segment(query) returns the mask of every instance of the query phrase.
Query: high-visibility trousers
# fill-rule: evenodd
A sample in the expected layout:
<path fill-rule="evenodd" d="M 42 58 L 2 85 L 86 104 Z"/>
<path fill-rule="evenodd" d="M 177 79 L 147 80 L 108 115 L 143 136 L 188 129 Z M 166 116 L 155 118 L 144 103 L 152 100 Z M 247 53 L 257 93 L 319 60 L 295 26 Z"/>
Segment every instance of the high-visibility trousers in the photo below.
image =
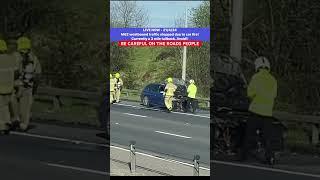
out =
<path fill-rule="evenodd" d="M 110 104 L 114 102 L 115 96 L 115 92 L 114 91 L 110 91 Z"/>
<path fill-rule="evenodd" d="M 115 101 L 118 103 L 120 100 L 121 90 L 120 89 L 116 89 L 115 94 Z"/>
<path fill-rule="evenodd" d="M 14 92 L 11 97 L 10 100 L 9 106 L 10 108 L 11 120 L 12 122 L 17 121 L 19 121 L 20 123 L 19 116 L 19 106 L 17 97 L 16 92 Z"/>
<path fill-rule="evenodd" d="M 22 88 L 21 96 L 19 99 L 19 113 L 21 122 L 20 123 L 20 129 L 25 130 L 28 128 L 30 122 L 31 114 L 31 110 L 33 102 L 33 99 L 32 88 Z"/>
<path fill-rule="evenodd" d="M 8 128 L 7 124 L 11 124 L 10 116 L 9 105 L 10 100 L 11 96 L 12 95 L 0 95 L 0 128 L 1 132 L 3 130 L 8 130 Z"/>
<path fill-rule="evenodd" d="M 171 111 L 173 108 L 173 96 L 165 96 L 165 105 L 167 108 L 167 109 Z"/>

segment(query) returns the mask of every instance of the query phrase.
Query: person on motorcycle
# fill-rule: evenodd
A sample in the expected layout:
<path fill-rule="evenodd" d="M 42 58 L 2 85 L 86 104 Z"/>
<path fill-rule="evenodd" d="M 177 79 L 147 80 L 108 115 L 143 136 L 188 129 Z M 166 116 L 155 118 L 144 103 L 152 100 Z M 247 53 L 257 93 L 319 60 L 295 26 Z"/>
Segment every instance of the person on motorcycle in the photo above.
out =
<path fill-rule="evenodd" d="M 274 162 L 274 154 L 272 151 L 271 142 L 273 115 L 273 111 L 274 101 L 277 95 L 277 82 L 273 75 L 270 72 L 270 63 L 266 57 L 260 57 L 255 60 L 255 66 L 256 74 L 254 74 L 248 86 L 247 95 L 251 101 L 250 105 L 249 110 L 252 114 L 248 120 L 246 126 L 244 141 L 241 154 L 241 160 L 245 160 L 250 146 L 250 139 L 257 136 L 257 130 L 262 130 L 263 134 L 262 138 L 265 144 L 265 154 L 266 162 L 272 165 Z"/>

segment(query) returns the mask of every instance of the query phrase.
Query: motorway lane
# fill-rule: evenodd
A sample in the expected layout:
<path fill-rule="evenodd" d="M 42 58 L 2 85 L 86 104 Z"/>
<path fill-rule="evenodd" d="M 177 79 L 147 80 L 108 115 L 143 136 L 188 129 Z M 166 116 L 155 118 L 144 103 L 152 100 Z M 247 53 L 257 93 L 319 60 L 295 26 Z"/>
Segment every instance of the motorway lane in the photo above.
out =
<path fill-rule="evenodd" d="M 91 179 L 92 180 L 105 180 L 107 177 L 107 165 L 108 167 L 106 148 L 91 145 L 77 144 L 72 143 L 26 136 L 12 134 L 8 136 L 0 136 L 0 168 L 1 174 L 0 172 L 1 179 L 15 179 L 36 180 L 48 179 L 49 180 L 53 179 L 68 180 L 72 179 L 83 180 Z"/>
<path fill-rule="evenodd" d="M 210 159 L 210 117 L 206 115 L 197 115 L 178 113 L 167 113 L 156 110 L 152 110 L 139 106 L 128 106 L 122 103 L 120 104 L 113 104 L 111 107 L 111 144 L 124 146 L 128 147 L 130 141 L 133 140 L 138 144 L 136 146 L 137 150 L 164 155 L 188 162 L 192 161 L 195 154 L 199 154 L 201 158 L 200 162 L 202 166 L 209 167 Z"/>
<path fill-rule="evenodd" d="M 211 174 L 211 178 L 214 180 L 228 180 L 241 179 L 245 179 L 252 180 L 250 179 L 268 180 L 272 179 L 273 180 L 284 180 L 288 179 L 293 180 L 318 180 L 320 179 L 320 175 L 315 174 L 311 174 L 295 171 L 291 171 L 274 168 L 266 168 L 259 166 L 253 166 L 241 164 L 234 164 L 232 163 L 228 164 L 213 162 Z"/>

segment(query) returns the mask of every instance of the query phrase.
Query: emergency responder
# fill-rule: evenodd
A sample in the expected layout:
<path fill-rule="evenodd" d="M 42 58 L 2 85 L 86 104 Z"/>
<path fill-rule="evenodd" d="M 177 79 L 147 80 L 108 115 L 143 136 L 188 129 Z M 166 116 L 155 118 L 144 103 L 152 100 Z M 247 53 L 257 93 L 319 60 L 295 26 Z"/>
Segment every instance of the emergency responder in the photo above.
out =
<path fill-rule="evenodd" d="M 31 50 L 31 40 L 26 37 L 20 37 L 17 41 L 17 51 L 15 55 L 18 61 L 19 69 L 19 78 L 20 84 L 16 87 L 17 91 L 16 96 L 18 102 L 18 106 L 15 108 L 18 108 L 18 113 L 20 121 L 20 131 L 27 131 L 29 128 L 30 117 L 33 100 L 33 95 L 36 89 L 37 84 L 39 79 L 39 75 L 41 74 L 41 66 L 39 61 L 35 55 Z"/>
<path fill-rule="evenodd" d="M 110 90 L 110 103 L 111 105 L 114 101 L 115 97 L 115 87 L 116 81 L 115 80 L 117 79 L 113 78 L 112 74 L 110 74 L 110 88 L 109 86 Z"/>
<path fill-rule="evenodd" d="M 274 101 L 277 95 L 277 82 L 273 75 L 271 75 L 270 70 L 270 64 L 267 58 L 263 57 L 260 57 L 255 60 L 255 68 L 257 73 L 253 76 L 248 86 L 247 93 L 248 97 L 251 99 L 251 103 L 249 109 L 252 115 L 247 122 L 244 141 L 243 148 L 241 154 L 241 160 L 245 160 L 250 146 L 250 139 L 257 136 L 256 132 L 258 129 L 262 130 L 263 135 L 263 139 L 265 143 L 265 147 L 266 151 L 265 154 L 266 162 L 271 165 L 274 164 L 274 154 L 272 151 L 271 143 L 272 133 L 273 111 Z"/>
<path fill-rule="evenodd" d="M 165 99 L 164 97 L 165 101 L 165 104 L 168 110 L 168 112 L 171 112 L 173 108 L 173 102 L 174 94 L 177 88 L 177 86 L 173 84 L 173 80 L 170 76 L 167 80 L 167 83 L 164 90 L 165 94 L 164 93 Z"/>
<path fill-rule="evenodd" d="M 115 99 L 116 103 L 119 103 L 120 102 L 120 98 L 121 92 L 123 86 L 123 82 L 121 78 L 120 77 L 120 73 L 116 73 L 115 76 Z"/>
<path fill-rule="evenodd" d="M 189 82 L 189 85 L 187 89 L 188 97 L 188 104 L 187 102 L 189 109 L 192 108 L 192 110 L 190 110 L 194 113 L 196 109 L 196 101 L 195 99 L 197 91 L 197 85 L 196 87 L 195 82 L 192 78 Z"/>
<path fill-rule="evenodd" d="M 14 74 L 16 67 L 14 56 L 8 55 L 7 52 L 8 50 L 6 42 L 4 40 L 0 40 L 0 135 L 6 134 L 10 134 L 9 133 L 11 126 L 11 122 L 9 106 L 10 101 L 14 88 Z"/>

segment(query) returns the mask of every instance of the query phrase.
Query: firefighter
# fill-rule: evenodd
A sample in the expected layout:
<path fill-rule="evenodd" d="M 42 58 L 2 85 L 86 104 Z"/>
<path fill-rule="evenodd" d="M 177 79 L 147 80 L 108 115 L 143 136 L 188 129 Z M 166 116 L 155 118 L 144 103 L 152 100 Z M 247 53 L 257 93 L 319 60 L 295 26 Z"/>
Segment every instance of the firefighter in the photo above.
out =
<path fill-rule="evenodd" d="M 167 83 L 165 87 L 165 95 L 164 93 L 165 99 L 164 97 L 165 101 L 165 104 L 167 108 L 168 112 L 171 112 L 173 108 L 173 102 L 174 94 L 177 88 L 177 86 L 173 84 L 173 80 L 170 76 L 167 80 Z"/>
<path fill-rule="evenodd" d="M 116 73 L 115 76 L 115 99 L 116 103 L 119 103 L 120 102 L 120 98 L 121 92 L 123 86 L 123 82 L 121 78 L 120 77 L 120 73 Z"/>
<path fill-rule="evenodd" d="M 116 80 L 117 79 L 113 78 L 112 74 L 110 74 L 110 88 L 109 86 L 110 90 L 110 103 L 111 105 L 114 101 L 115 97 L 115 84 Z"/>
<path fill-rule="evenodd" d="M 10 129 L 12 124 L 11 121 L 9 106 L 10 101 L 14 88 L 14 74 L 16 67 L 14 56 L 8 55 L 7 52 L 8 50 L 6 42 L 4 40 L 0 40 L 0 135 L 9 134 Z"/>
<path fill-rule="evenodd" d="M 31 50 L 31 40 L 26 37 L 20 37 L 17 41 L 17 51 L 15 55 L 18 61 L 19 71 L 19 78 L 20 84 L 16 87 L 17 91 L 16 96 L 18 104 L 17 108 L 18 110 L 18 115 L 20 120 L 20 124 L 19 126 L 21 131 L 27 131 L 29 127 L 31 111 L 33 100 L 33 95 L 36 89 L 37 83 L 38 85 L 39 76 L 41 73 L 41 66 L 39 60 Z"/>

